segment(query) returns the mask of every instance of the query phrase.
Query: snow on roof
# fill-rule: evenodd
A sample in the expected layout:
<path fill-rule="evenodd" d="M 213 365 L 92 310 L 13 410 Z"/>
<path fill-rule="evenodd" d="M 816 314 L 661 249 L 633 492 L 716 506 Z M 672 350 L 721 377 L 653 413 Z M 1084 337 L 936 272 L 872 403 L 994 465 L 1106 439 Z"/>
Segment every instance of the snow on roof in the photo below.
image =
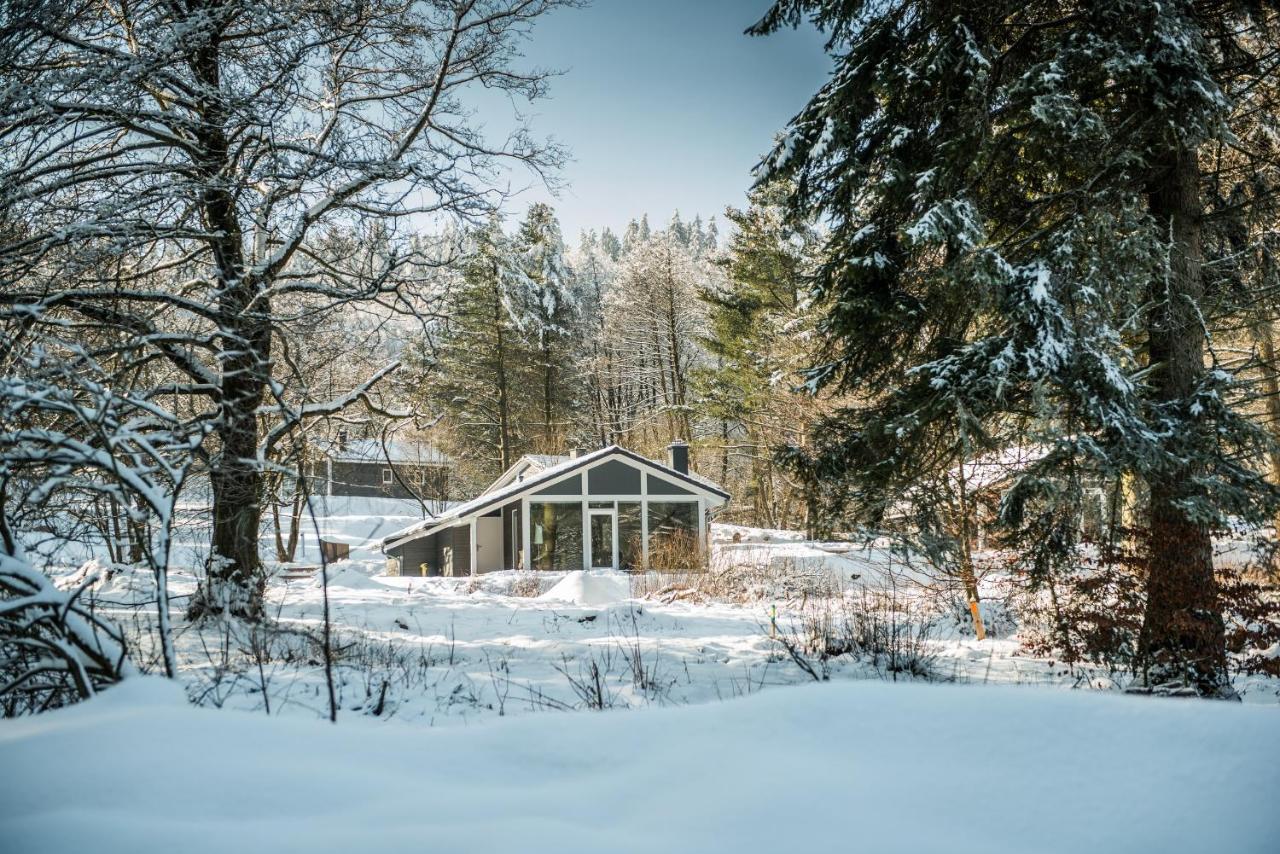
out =
<path fill-rule="evenodd" d="M 529 461 L 535 466 L 541 469 L 545 469 L 562 463 L 574 457 L 566 455 L 528 454 L 521 458 Z"/>
<path fill-rule="evenodd" d="M 450 461 L 448 457 L 432 445 L 404 440 L 391 440 L 384 442 L 378 439 L 357 439 L 348 441 L 340 445 L 333 443 L 326 448 L 322 448 L 333 460 L 343 462 L 390 463 L 421 465 L 447 465 Z"/>
<path fill-rule="evenodd" d="M 560 462 L 543 469 L 535 474 L 483 493 L 475 498 L 457 505 L 433 519 L 429 519 L 387 536 L 383 541 L 383 547 L 435 528 L 442 528 L 479 510 L 500 503 L 504 500 L 575 469 L 613 454 L 620 454 L 664 470 L 677 477 L 682 477 L 726 498 L 728 494 L 719 486 L 708 479 L 690 474 L 683 475 L 672 470 L 663 463 L 642 457 L 617 445 L 611 445 L 599 450 L 573 457 L 560 457 Z"/>

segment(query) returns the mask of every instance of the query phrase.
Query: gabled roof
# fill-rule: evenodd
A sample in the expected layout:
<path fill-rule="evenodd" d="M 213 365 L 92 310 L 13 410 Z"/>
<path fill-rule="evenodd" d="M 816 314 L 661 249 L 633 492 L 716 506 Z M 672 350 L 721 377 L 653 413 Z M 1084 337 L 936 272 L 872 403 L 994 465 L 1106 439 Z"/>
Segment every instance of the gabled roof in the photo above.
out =
<path fill-rule="evenodd" d="M 484 495 L 504 487 L 518 479 L 523 474 L 536 474 L 575 458 L 568 455 L 525 454 L 513 464 L 480 494 Z"/>
<path fill-rule="evenodd" d="M 624 457 L 647 468 L 654 469 L 665 478 L 686 483 L 699 492 L 726 500 L 730 497 L 728 493 L 708 479 L 681 473 L 659 462 L 647 458 L 616 445 L 613 445 L 575 457 L 565 457 L 559 462 L 522 479 L 499 487 L 502 478 L 485 492 L 473 499 L 455 506 L 437 517 L 423 521 L 386 537 L 381 543 L 384 548 L 452 526 L 568 474 L 611 456 Z"/>

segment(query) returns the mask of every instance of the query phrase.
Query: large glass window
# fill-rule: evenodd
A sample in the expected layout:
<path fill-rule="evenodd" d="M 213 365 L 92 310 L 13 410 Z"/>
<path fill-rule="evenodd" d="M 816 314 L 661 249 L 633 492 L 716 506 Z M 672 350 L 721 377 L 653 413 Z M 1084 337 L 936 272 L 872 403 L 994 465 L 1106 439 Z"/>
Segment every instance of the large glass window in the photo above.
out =
<path fill-rule="evenodd" d="M 650 567 L 659 570 L 688 569 L 700 565 L 701 556 L 698 544 L 698 505 L 694 502 L 675 502 L 649 501 L 648 508 Z"/>
<path fill-rule="evenodd" d="M 573 570 L 582 569 L 583 547 L 583 527 L 581 503 L 531 502 L 529 506 L 532 565 L 537 570 Z"/>
<path fill-rule="evenodd" d="M 617 506 L 617 520 L 619 556 L 621 569 L 639 569 L 643 561 L 643 539 L 641 506 L 639 502 L 618 501 Z"/>

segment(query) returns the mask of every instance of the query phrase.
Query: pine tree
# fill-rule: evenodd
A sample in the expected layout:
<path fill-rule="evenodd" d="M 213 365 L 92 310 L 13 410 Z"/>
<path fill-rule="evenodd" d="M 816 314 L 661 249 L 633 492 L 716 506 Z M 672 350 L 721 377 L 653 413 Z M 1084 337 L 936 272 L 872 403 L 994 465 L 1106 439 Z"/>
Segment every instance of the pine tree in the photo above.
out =
<path fill-rule="evenodd" d="M 721 265 L 726 275 L 723 281 L 701 292 L 709 307 L 707 346 L 710 360 L 695 376 L 701 410 L 722 425 L 722 483 L 733 484 L 729 460 L 731 441 L 749 465 L 749 474 L 733 492 L 743 498 L 737 504 L 750 506 L 753 523 L 773 527 L 784 527 L 796 523 L 791 514 L 789 486 L 773 464 L 773 446 L 796 441 L 803 426 L 813 420 L 813 402 L 794 391 L 813 328 L 805 275 L 815 262 L 816 236 L 810 228 L 796 228 L 786 221 L 781 203 L 785 200 L 785 187 L 775 186 L 753 190 L 747 210 L 728 209 L 727 216 L 735 228 Z"/>
<path fill-rule="evenodd" d="M 536 203 L 530 207 L 514 241 L 524 279 L 512 294 L 512 314 L 535 350 L 541 395 L 542 451 L 551 453 L 562 449 L 566 441 L 577 395 L 573 362 L 580 337 L 581 305 L 573 275 L 566 261 L 561 231 L 553 210 L 546 204 Z"/>
<path fill-rule="evenodd" d="M 419 345 L 412 367 L 423 380 L 415 395 L 427 412 L 444 415 L 450 438 L 450 450 L 467 464 L 471 478 L 480 484 L 493 479 L 530 448 L 523 426 L 535 405 L 531 368 L 535 354 L 529 350 L 511 312 L 512 292 L 524 282 L 524 275 L 509 239 L 503 233 L 497 216 L 468 237 L 461 273 L 450 287 L 443 322 L 437 330 L 436 340 Z"/>
<path fill-rule="evenodd" d="M 827 33 L 836 65 L 832 78 L 800 112 L 761 169 L 765 178 L 793 181 L 792 212 L 830 223 L 829 258 L 815 279 L 824 306 L 825 358 L 807 373 L 813 389 L 861 393 L 867 405 L 846 408 L 815 431 L 816 449 L 791 457 L 812 478 L 846 485 L 831 503 L 854 502 L 879 514 L 924 471 L 951 468 L 978 453 L 1020 440 L 1045 449 L 1004 496 L 1004 522 L 1021 536 L 1035 568 L 1071 558 L 1082 476 L 1139 478 L 1148 486 L 1146 615 L 1140 638 L 1140 668 L 1152 687 L 1187 685 L 1203 695 L 1229 695 L 1223 625 L 1212 563 L 1212 532 L 1230 517 L 1260 523 L 1276 497 L 1255 471 L 1265 437 L 1231 406 L 1236 379 L 1207 344 L 1216 300 L 1205 293 L 1206 271 L 1215 262 L 1205 238 L 1205 153 L 1232 138 L 1233 84 L 1275 74 L 1275 11 L 1249 3 L 990 3 L 907 0 L 887 6 L 846 0 L 781 0 L 752 31 L 764 34 L 808 16 Z"/>

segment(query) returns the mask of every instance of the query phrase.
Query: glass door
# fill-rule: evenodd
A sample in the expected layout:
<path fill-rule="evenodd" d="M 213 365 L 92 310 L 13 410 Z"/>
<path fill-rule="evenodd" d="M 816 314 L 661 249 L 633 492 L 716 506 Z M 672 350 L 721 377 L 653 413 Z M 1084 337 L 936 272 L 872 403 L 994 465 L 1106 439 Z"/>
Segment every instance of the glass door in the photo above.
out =
<path fill-rule="evenodd" d="M 590 552 L 592 569 L 611 569 L 617 567 L 615 541 L 616 524 L 615 511 L 611 509 L 591 509 L 590 513 Z"/>

